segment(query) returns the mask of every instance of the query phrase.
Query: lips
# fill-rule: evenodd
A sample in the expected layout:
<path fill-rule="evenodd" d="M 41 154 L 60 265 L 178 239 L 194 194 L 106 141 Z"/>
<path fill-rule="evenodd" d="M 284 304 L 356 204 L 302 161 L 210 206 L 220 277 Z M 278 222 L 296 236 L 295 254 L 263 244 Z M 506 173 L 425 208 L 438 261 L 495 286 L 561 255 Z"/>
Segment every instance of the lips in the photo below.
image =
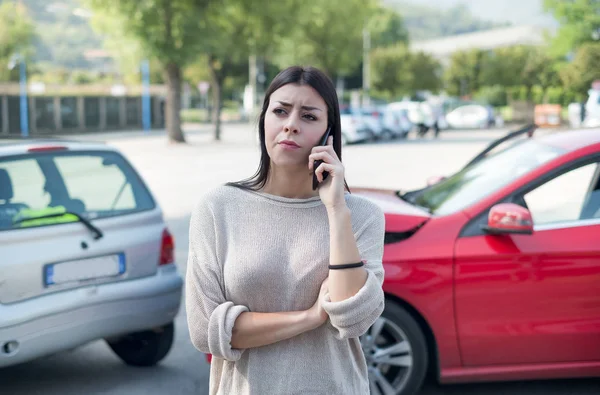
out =
<path fill-rule="evenodd" d="M 284 140 L 278 143 L 281 145 L 282 145 L 287 148 L 300 148 L 300 146 L 296 143 L 290 140 Z"/>

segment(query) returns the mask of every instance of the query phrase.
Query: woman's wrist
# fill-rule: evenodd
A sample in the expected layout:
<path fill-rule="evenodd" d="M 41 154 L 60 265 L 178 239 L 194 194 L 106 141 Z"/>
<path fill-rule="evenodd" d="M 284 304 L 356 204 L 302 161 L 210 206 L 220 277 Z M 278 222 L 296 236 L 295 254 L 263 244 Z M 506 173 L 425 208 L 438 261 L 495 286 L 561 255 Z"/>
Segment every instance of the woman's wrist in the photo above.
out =
<path fill-rule="evenodd" d="M 344 201 L 340 203 L 340 204 L 328 207 L 326 207 L 328 215 L 330 219 L 336 219 L 336 218 L 345 216 L 350 214 L 350 211 L 345 201 Z"/>
<path fill-rule="evenodd" d="M 302 316 L 302 321 L 306 326 L 304 331 L 309 331 L 317 328 L 323 324 L 323 323 L 317 311 L 313 308 L 301 312 Z"/>

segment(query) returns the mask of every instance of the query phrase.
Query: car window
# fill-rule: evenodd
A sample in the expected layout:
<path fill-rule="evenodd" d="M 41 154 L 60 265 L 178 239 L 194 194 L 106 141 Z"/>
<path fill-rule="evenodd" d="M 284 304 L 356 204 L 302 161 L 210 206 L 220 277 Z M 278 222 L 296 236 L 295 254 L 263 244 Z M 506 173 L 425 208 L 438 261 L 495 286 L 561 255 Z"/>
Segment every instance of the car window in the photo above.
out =
<path fill-rule="evenodd" d="M 454 175 L 425 190 L 415 197 L 414 203 L 427 208 L 437 215 L 448 215 L 463 209 L 505 186 L 517 178 L 535 169 L 562 154 L 563 150 L 555 147 L 542 144 L 534 140 L 528 140 L 485 158 L 471 166 L 467 167 Z"/>
<path fill-rule="evenodd" d="M 597 190 L 592 192 L 590 187 L 598 168 L 598 163 L 593 163 L 575 169 L 565 173 L 547 182 L 524 195 L 525 202 L 532 215 L 535 226 L 594 218 L 600 214 L 599 210 L 583 210 L 587 207 L 596 208 L 590 205 L 596 205 L 600 197 Z"/>
<path fill-rule="evenodd" d="M 17 227 L 49 225 L 77 220 L 74 216 L 66 214 L 61 218 L 60 213 L 73 212 L 91 220 L 99 218 L 123 215 L 153 209 L 155 204 L 149 192 L 133 169 L 117 152 L 63 152 L 34 154 L 4 159 L 0 160 L 0 183 L 6 184 L 0 186 L 0 230 L 12 229 Z M 33 218 L 50 214 L 59 216 L 34 222 Z"/>
<path fill-rule="evenodd" d="M 83 200 L 87 210 L 93 212 L 111 210 L 128 210 L 135 209 L 136 204 L 131 187 L 124 173 L 115 165 L 103 165 L 104 157 L 92 155 L 90 156 L 74 156 L 56 157 L 55 162 L 64 180 L 65 185 L 71 198 Z"/>
<path fill-rule="evenodd" d="M 4 181 L 12 180 L 11 184 L 13 196 L 8 201 L 4 201 L 5 205 L 12 203 L 20 203 L 30 207 L 46 207 L 50 201 L 50 197 L 44 190 L 45 182 L 45 178 L 36 160 L 29 159 L 6 162 L 0 164 L 0 171 L 5 170 L 9 179 Z M 0 206 L 3 204 L 0 200 Z"/>

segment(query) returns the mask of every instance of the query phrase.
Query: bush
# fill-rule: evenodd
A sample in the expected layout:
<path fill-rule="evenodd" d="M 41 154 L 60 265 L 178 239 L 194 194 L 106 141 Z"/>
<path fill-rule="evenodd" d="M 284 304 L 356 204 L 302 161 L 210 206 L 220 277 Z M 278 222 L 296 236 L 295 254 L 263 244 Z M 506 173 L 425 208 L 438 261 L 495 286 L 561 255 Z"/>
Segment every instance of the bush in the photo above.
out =
<path fill-rule="evenodd" d="M 210 118 L 207 110 L 203 109 L 182 109 L 180 113 L 181 119 L 182 122 L 191 123 L 196 123 L 209 122 Z"/>
<path fill-rule="evenodd" d="M 565 105 L 564 101 L 565 97 L 565 93 L 563 88 L 561 87 L 549 87 L 546 92 L 547 100 L 549 104 L 558 104 Z"/>
<path fill-rule="evenodd" d="M 543 104 L 544 102 L 544 90 L 539 86 L 534 86 L 531 91 L 531 93 L 532 101 L 536 104 Z"/>
<path fill-rule="evenodd" d="M 498 85 L 488 86 L 482 88 L 473 96 L 476 101 L 484 102 L 494 107 L 501 107 L 507 105 L 507 92 L 504 86 Z"/>

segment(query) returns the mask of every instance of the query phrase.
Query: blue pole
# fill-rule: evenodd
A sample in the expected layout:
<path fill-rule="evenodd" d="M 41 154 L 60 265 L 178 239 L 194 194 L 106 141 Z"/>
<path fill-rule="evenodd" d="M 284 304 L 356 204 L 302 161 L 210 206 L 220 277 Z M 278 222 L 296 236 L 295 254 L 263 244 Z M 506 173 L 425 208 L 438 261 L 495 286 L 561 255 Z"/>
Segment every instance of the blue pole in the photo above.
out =
<path fill-rule="evenodd" d="M 148 60 L 144 60 L 141 65 L 142 73 L 142 83 L 143 87 L 142 98 L 142 120 L 143 128 L 146 132 L 150 131 L 151 125 L 151 104 L 149 88 L 150 81 L 149 68 L 149 64 Z"/>
<path fill-rule="evenodd" d="M 28 120 L 28 111 L 27 90 L 26 67 L 25 61 L 21 58 L 19 62 L 20 64 L 20 121 L 21 131 L 22 137 L 29 137 Z"/>

